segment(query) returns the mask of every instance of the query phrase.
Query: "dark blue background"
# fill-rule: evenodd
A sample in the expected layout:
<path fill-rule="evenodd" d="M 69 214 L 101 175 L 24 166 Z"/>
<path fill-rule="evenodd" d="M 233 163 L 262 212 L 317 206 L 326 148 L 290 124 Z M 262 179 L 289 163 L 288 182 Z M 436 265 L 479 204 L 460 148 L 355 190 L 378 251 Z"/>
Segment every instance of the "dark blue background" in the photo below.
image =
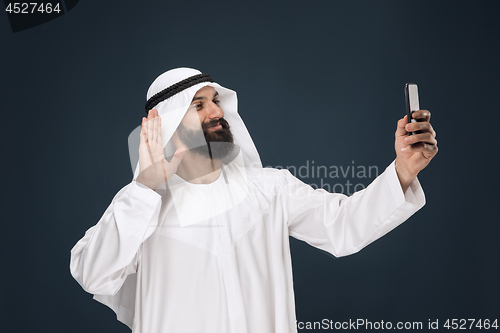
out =
<path fill-rule="evenodd" d="M 497 140 L 499 32 L 498 1 L 291 1 L 271 2 L 159 1 L 152 3 L 133 1 L 87 1 L 80 1 L 72 11 L 46 24 L 12 34 L 6 15 L 0 15 L 1 57 L 2 164 L 1 301 L 2 326 L 9 332 L 129 332 L 128 328 L 116 320 L 112 311 L 96 302 L 73 280 L 69 272 L 70 249 L 100 217 L 116 192 L 132 179 L 126 136 L 140 123 L 148 85 L 163 71 L 180 66 L 193 67 L 210 74 L 217 82 L 238 92 L 240 113 L 252 136 L 265 166 L 303 165 L 309 159 L 320 165 L 378 165 L 380 172 L 394 159 L 394 132 L 397 120 L 404 115 L 404 82 L 418 83 L 421 108 L 430 109 L 441 151 L 419 177 L 427 197 L 427 205 L 400 227 L 354 256 L 336 259 L 301 242 L 291 239 L 298 321 L 366 319 L 373 321 L 422 321 L 426 327 L 428 320 L 455 318 L 500 319 L 499 286 L 500 258 L 498 204 L 498 147 Z"/>

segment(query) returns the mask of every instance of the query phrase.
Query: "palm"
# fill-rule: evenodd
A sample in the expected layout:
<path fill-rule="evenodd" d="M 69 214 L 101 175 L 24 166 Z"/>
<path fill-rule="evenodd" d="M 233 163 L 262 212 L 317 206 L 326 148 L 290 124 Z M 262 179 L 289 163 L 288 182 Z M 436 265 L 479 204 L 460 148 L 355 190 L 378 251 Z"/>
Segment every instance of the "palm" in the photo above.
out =
<path fill-rule="evenodd" d="M 136 180 L 141 183 L 153 189 L 157 188 L 168 181 L 177 170 L 183 155 L 180 150 L 177 150 L 171 162 L 167 161 L 164 156 L 163 146 L 161 132 L 161 118 L 158 114 L 158 110 L 154 109 L 149 112 L 148 117 L 143 119 L 141 130 L 141 137 L 139 149 L 139 158 L 140 170 L 139 175 Z"/>
<path fill-rule="evenodd" d="M 405 137 L 398 137 L 395 142 L 395 149 L 397 153 L 398 158 L 405 167 L 408 172 L 416 175 L 421 170 L 425 168 L 430 161 L 433 155 L 428 152 L 424 151 L 411 152 L 405 154 L 401 153 L 401 149 L 409 145 L 404 141 Z"/>

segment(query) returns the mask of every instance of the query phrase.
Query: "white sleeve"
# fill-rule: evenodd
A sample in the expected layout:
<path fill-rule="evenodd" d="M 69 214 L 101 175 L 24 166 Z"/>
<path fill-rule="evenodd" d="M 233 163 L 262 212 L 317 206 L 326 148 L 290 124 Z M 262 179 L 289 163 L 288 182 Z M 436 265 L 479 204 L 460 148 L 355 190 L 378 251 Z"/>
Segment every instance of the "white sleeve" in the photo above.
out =
<path fill-rule="evenodd" d="M 425 204 L 425 197 L 417 177 L 413 181 L 404 195 L 393 162 L 368 187 L 348 197 L 342 194 L 330 193 L 322 189 L 314 189 L 296 178 L 286 170 L 285 174 L 287 195 L 284 196 L 285 205 L 288 215 L 288 226 L 290 235 L 311 245 L 326 251 L 337 257 L 355 253 L 377 239 L 388 233 L 407 219 Z"/>
<path fill-rule="evenodd" d="M 114 295 L 120 288 L 128 275 L 136 272 L 139 258 L 141 245 L 156 229 L 161 203 L 161 195 L 143 185 L 134 181 L 119 191 L 97 224 L 89 229 L 71 250 L 70 270 L 72 275 L 88 293 L 103 295 Z"/>

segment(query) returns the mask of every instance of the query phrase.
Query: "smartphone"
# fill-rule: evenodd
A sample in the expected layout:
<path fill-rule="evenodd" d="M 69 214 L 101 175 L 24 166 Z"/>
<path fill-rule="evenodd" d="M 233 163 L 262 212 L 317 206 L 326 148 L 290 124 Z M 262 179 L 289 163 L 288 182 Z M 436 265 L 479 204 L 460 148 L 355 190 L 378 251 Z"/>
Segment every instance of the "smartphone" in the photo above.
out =
<path fill-rule="evenodd" d="M 417 122 L 417 120 L 412 118 L 412 113 L 420 109 L 419 104 L 418 88 L 416 84 L 412 83 L 406 83 L 405 86 L 406 107 L 407 115 L 407 121 L 412 123 Z M 420 131 L 417 131 L 413 132 L 409 132 L 409 135 L 417 134 L 421 132 Z"/>

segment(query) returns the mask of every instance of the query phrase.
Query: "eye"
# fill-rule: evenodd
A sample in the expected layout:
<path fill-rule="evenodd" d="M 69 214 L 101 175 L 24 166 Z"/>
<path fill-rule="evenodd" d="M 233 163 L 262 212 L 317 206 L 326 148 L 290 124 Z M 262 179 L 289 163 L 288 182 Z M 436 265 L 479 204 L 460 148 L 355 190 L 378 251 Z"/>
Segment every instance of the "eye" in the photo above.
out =
<path fill-rule="evenodd" d="M 202 103 L 198 103 L 200 104 L 195 104 L 195 106 L 197 109 L 201 109 L 203 105 Z"/>
<path fill-rule="evenodd" d="M 216 103 L 214 104 L 219 105 L 220 103 L 220 101 L 218 100 L 214 100 L 213 103 Z"/>

